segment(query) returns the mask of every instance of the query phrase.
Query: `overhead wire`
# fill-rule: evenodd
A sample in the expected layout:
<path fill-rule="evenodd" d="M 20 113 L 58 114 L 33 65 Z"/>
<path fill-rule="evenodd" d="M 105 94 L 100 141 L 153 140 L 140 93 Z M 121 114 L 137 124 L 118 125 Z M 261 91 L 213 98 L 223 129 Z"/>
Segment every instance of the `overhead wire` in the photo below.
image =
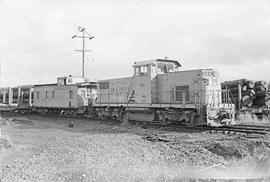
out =
<path fill-rule="evenodd" d="M 131 13 L 132 15 L 132 13 L 136 7 L 137 7 L 143 2 L 140 1 L 136 3 L 135 6 L 128 10 L 128 12 L 124 14 L 124 16 L 120 18 L 120 20 L 116 22 L 116 24 L 110 29 L 109 30 L 106 34 L 106 35 L 110 34 L 110 32 L 120 25 Z"/>
<path fill-rule="evenodd" d="M 89 32 L 84 31 L 89 37 L 90 37 L 94 36 L 88 33 Z"/>
<path fill-rule="evenodd" d="M 95 33 L 98 34 L 100 30 L 104 25 L 105 24 L 107 19 L 108 19 L 109 15 L 111 15 L 113 11 L 113 10 L 120 2 L 120 0 L 115 0 L 112 6 L 108 9 L 107 13 L 105 13 L 103 17 L 102 16 L 101 20 L 97 25 L 94 30 Z"/>
<path fill-rule="evenodd" d="M 101 30 L 97 33 L 99 37 L 104 38 L 104 34 L 105 35 L 110 31 L 113 26 L 115 26 L 115 23 L 118 22 L 119 17 L 121 17 L 121 16 L 126 14 L 126 10 L 130 9 L 129 8 L 129 4 L 132 4 L 132 1 L 128 1 L 124 2 L 124 4 L 118 6 L 120 7 L 114 11 L 106 21 L 104 24 L 104 25 Z"/>
<path fill-rule="evenodd" d="M 123 25 L 134 17 L 144 8 L 153 0 L 145 0 L 147 1 L 139 2 L 135 5 L 135 7 L 119 20 L 117 24 L 109 31 L 107 35 L 111 35 L 115 33 L 117 31 L 122 27 L 123 27 Z"/>
<path fill-rule="evenodd" d="M 134 4 L 136 5 L 134 6 L 133 7 L 134 3 L 132 5 L 131 3 L 131 8 L 129 8 L 126 4 L 123 6 L 117 11 L 119 13 L 113 14 L 113 15 L 117 16 L 122 9 L 124 8 L 128 10 L 129 11 L 127 11 L 122 14 L 120 14 L 120 20 L 116 17 L 111 16 L 111 18 L 107 20 L 109 21 L 111 21 L 106 24 L 109 24 L 111 22 L 116 19 L 116 20 L 115 24 L 111 24 L 113 25 L 106 31 L 103 31 L 102 34 L 99 35 L 99 37 L 106 37 L 110 31 L 111 31 L 116 27 L 128 16 L 134 12 L 134 8 L 136 11 L 137 7 L 139 7 L 142 2 L 143 1 L 140 1 Z M 129 5 L 130 3 L 130 1 L 126 1 L 128 2 Z"/>

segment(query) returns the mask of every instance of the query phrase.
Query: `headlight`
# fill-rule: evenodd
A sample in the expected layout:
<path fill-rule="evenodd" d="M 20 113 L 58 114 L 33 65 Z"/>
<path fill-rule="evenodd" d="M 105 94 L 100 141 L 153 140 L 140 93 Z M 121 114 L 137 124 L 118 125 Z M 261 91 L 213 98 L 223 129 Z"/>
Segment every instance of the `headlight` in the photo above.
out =
<path fill-rule="evenodd" d="M 207 79 L 203 79 L 203 84 L 204 86 L 208 86 L 209 84 L 209 80 Z"/>

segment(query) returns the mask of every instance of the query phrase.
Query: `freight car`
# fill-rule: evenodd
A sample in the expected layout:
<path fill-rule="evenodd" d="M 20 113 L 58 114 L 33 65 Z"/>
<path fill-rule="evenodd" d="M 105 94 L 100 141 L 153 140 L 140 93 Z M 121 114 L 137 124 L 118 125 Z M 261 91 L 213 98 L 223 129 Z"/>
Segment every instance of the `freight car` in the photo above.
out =
<path fill-rule="evenodd" d="M 233 102 L 236 106 L 237 114 L 236 113 L 237 116 L 248 115 L 259 119 L 268 118 L 270 117 L 270 97 L 269 82 L 263 81 L 255 81 L 244 79 L 237 79 L 239 80 L 227 81 L 221 83 L 222 87 L 222 89 L 229 91 Z"/>
<path fill-rule="evenodd" d="M 103 80 L 98 81 L 99 90 L 93 107 L 100 117 L 110 117 L 128 120 L 155 121 L 166 122 L 183 122 L 187 124 L 206 124 L 212 126 L 230 125 L 234 123 L 234 115 L 235 113 L 234 106 L 229 99 L 223 99 L 219 76 L 218 72 L 212 69 L 200 69 L 196 70 L 180 71 L 181 66 L 179 62 L 174 60 L 160 59 L 145 61 L 135 62 L 133 66 L 134 70 L 133 76 L 131 77 Z M 226 91 L 223 95 L 227 98 Z"/>
<path fill-rule="evenodd" d="M 43 84 L 27 86 L 20 86 L 12 88 L 2 88 L 0 91 L 0 98 L 2 109 L 7 110 L 14 110 L 23 113 L 27 112 L 50 113 L 57 113 L 63 115 L 71 114 L 84 113 L 88 110 L 88 100 L 95 100 L 91 97 L 97 93 L 97 82 L 88 80 L 84 78 L 76 77 L 69 75 L 70 76 L 61 77 L 57 78 L 57 83 L 49 84 Z"/>
<path fill-rule="evenodd" d="M 83 79 L 85 78 L 81 78 L 69 76 L 67 77 L 59 77 L 57 80 L 57 84 L 52 84 L 34 85 L 34 108 L 39 112 L 45 113 L 49 112 L 53 112 L 57 113 L 61 112 L 61 114 L 68 114 L 85 113 L 88 108 L 88 101 L 93 100 L 92 96 L 96 94 L 97 88 L 97 82 L 90 82 Z"/>
<path fill-rule="evenodd" d="M 8 110 L 16 109 L 21 108 L 19 109 L 28 108 L 33 105 L 33 87 L 30 85 L 22 85 L 24 86 L 13 87 L 1 88 L 0 91 L 0 106 L 5 109 Z"/>

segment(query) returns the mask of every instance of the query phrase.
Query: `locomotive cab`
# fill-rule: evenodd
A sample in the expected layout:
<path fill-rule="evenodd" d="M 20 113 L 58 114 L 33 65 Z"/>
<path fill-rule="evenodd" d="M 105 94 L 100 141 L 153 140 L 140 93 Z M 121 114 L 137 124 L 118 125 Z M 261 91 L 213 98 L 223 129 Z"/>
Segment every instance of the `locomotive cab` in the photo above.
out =
<path fill-rule="evenodd" d="M 134 69 L 134 73 L 133 77 L 134 82 L 133 86 L 135 101 L 136 103 L 147 104 L 158 104 L 160 99 L 159 98 L 159 75 L 169 74 L 173 73 L 178 72 L 181 65 L 178 61 L 173 60 L 161 59 L 157 59 L 155 60 L 143 61 L 139 62 L 135 62 L 133 66 Z"/>
<path fill-rule="evenodd" d="M 133 66 L 134 68 L 134 76 L 143 76 L 159 74 L 171 73 L 179 71 L 179 69 L 181 66 L 182 65 L 178 62 L 173 60 L 166 60 L 158 59 L 153 61 L 151 60 L 149 61 L 135 62 Z"/>

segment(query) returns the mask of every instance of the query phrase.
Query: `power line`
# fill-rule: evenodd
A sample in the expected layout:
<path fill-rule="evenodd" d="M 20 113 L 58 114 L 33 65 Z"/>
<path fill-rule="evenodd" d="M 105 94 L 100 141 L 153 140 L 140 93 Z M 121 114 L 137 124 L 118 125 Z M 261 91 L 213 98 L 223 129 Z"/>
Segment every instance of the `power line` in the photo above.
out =
<path fill-rule="evenodd" d="M 99 32 L 96 33 L 100 35 L 98 36 L 101 37 L 109 32 L 108 31 L 112 27 L 108 26 L 113 22 L 115 22 L 113 21 L 118 19 L 117 15 L 118 17 L 118 14 L 121 18 L 122 14 L 121 13 L 124 8 L 124 10 L 127 9 L 127 4 L 130 4 L 131 1 L 126 1 L 124 5 L 119 7 L 116 12 L 112 12 L 110 16 L 110 17 L 107 18 L 106 21 L 105 20 L 103 26 Z M 108 28 L 108 30 L 106 32 L 106 25 Z M 125 12 L 124 13 L 125 15 Z M 112 25 L 113 27 L 113 24 Z"/>
<path fill-rule="evenodd" d="M 107 12 L 101 19 L 101 20 L 97 25 L 94 31 L 95 32 L 97 33 L 99 29 L 100 29 L 102 25 L 104 25 L 105 22 L 107 18 L 111 13 L 114 8 L 119 4 L 120 0 L 116 1 L 118 0 L 116 0 L 113 5 L 109 8 Z"/>
<path fill-rule="evenodd" d="M 135 10 L 133 9 L 137 9 L 135 8 L 141 4 L 141 1 L 140 1 L 136 3 L 134 7 L 133 7 L 121 18 L 120 19 L 108 32 L 108 35 L 113 29 L 114 31 L 115 27 L 117 27 L 131 14 L 133 14 L 131 13 Z"/>
<path fill-rule="evenodd" d="M 135 16 L 153 0 L 148 0 L 146 1 L 137 3 L 136 6 L 123 17 L 118 22 L 111 30 L 108 34 L 113 34 L 123 26 L 125 22 L 127 22 L 133 18 Z M 142 4 L 141 5 L 141 6 L 138 5 Z M 138 8 L 135 7 L 137 6 Z"/>
<path fill-rule="evenodd" d="M 133 14 L 132 14 L 123 21 L 122 26 L 123 26 L 125 22 L 127 23 L 129 21 L 133 18 L 138 14 L 139 14 L 139 12 L 143 9 L 149 4 L 151 4 L 149 3 L 153 0 L 148 0 L 143 4 L 142 5 L 142 6 L 138 8 L 138 9 L 133 12 Z M 113 33 L 114 33 L 118 30 L 119 30 L 121 26 L 117 28 Z"/>
<path fill-rule="evenodd" d="M 136 9 L 136 7 L 138 7 L 140 5 L 141 1 L 140 1 L 136 3 L 135 2 L 135 6 L 132 5 L 134 4 L 131 4 L 131 8 L 129 8 L 126 4 L 119 9 L 118 12 L 122 12 L 120 11 L 124 8 L 128 10 L 129 11 L 124 12 L 124 14 L 121 14 L 119 15 L 120 17 L 120 21 L 117 17 L 115 18 L 116 20 L 115 24 L 112 24 L 111 28 L 110 28 L 106 31 L 102 32 L 104 33 L 100 35 L 100 37 L 104 35 L 105 36 L 107 36 L 109 32 L 113 30 L 117 25 L 123 21 L 123 19 L 124 19 L 134 11 L 134 8 Z M 111 15 L 111 19 L 108 19 L 109 22 L 109 20 L 113 21 L 114 19 Z M 130 1 L 127 1 L 128 4 L 130 4 Z M 119 14 L 120 13 L 117 13 L 113 15 Z M 121 17 L 122 15 L 124 16 L 122 17 Z"/>

